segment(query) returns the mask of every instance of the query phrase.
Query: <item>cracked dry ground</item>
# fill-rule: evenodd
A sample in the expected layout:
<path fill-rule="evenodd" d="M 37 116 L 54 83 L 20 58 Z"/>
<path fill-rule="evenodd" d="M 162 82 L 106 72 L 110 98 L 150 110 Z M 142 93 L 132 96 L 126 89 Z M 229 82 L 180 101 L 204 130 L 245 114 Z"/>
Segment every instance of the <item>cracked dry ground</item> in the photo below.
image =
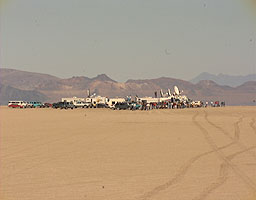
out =
<path fill-rule="evenodd" d="M 101 109 L 56 110 L 52 109 L 9 109 L 5 107 L 0 107 L 0 199 L 7 200 L 46 200 L 56 199 L 69 200 L 105 199 L 114 200 L 145 200 L 149 199 L 162 200 L 203 200 L 251 200 L 255 199 L 256 189 L 256 107 L 237 107 L 172 110 L 130 111 L 116 111 Z"/>

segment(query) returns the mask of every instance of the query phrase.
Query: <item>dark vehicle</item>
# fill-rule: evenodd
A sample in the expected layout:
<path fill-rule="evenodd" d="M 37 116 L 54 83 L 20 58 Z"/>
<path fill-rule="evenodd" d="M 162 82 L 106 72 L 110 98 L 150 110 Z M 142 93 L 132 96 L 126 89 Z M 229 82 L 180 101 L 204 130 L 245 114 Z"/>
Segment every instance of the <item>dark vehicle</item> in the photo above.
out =
<path fill-rule="evenodd" d="M 58 109 L 56 108 L 65 109 L 70 109 L 68 108 L 73 109 L 74 107 L 73 103 L 69 102 L 60 102 L 56 103 L 53 103 L 52 108 Z"/>
<path fill-rule="evenodd" d="M 219 101 L 215 101 L 214 103 L 214 107 L 220 107 L 220 105 Z"/>
<path fill-rule="evenodd" d="M 129 104 L 127 102 L 123 102 L 121 103 L 117 103 L 115 104 L 115 108 L 113 109 L 120 110 L 126 110 L 131 108 Z"/>
<path fill-rule="evenodd" d="M 102 103 L 98 103 L 97 105 L 96 103 L 96 108 L 108 108 L 108 106 L 107 105 Z"/>

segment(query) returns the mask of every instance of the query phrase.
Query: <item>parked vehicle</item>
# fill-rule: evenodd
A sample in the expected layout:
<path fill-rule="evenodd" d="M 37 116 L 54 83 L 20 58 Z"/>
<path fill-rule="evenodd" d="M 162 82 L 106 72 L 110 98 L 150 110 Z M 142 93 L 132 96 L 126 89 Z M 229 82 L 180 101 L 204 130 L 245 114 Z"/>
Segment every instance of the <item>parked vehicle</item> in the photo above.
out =
<path fill-rule="evenodd" d="M 29 102 L 30 106 L 31 104 L 33 108 L 42 107 L 43 107 L 43 104 L 40 102 Z"/>
<path fill-rule="evenodd" d="M 8 107 L 13 108 L 26 108 L 27 107 L 27 103 L 24 101 L 9 101 L 8 103 Z"/>
<path fill-rule="evenodd" d="M 26 108 L 33 108 L 33 104 L 29 102 L 25 102 L 26 104 Z"/>
<path fill-rule="evenodd" d="M 74 101 L 73 103 L 75 108 L 88 108 L 90 105 L 90 103 L 88 103 L 81 101 Z"/>
<path fill-rule="evenodd" d="M 215 101 L 214 103 L 214 107 L 220 107 L 220 102 L 219 101 Z"/>
<path fill-rule="evenodd" d="M 135 102 L 133 102 L 129 104 L 131 110 L 138 110 L 142 108 L 142 105 L 139 104 Z"/>
<path fill-rule="evenodd" d="M 102 103 L 98 103 L 97 105 L 96 103 L 96 108 L 108 108 L 108 105 Z"/>
<path fill-rule="evenodd" d="M 221 102 L 221 107 L 225 107 L 225 102 Z"/>
<path fill-rule="evenodd" d="M 131 108 L 129 104 L 127 102 L 123 102 L 121 103 L 117 103 L 115 104 L 115 108 L 113 109 L 120 110 L 126 110 Z"/>
<path fill-rule="evenodd" d="M 194 101 L 190 104 L 192 104 L 192 107 L 202 107 L 203 106 L 203 102 L 201 101 Z"/>
<path fill-rule="evenodd" d="M 53 107 L 52 106 L 52 104 L 50 103 L 43 103 L 42 107 L 47 108 Z"/>
<path fill-rule="evenodd" d="M 109 98 L 107 101 L 107 103 L 108 107 L 113 109 L 114 108 L 116 103 L 121 103 L 126 101 L 125 98 Z"/>
<path fill-rule="evenodd" d="M 52 108 L 58 109 L 56 108 L 65 109 L 70 109 L 68 108 L 73 109 L 74 108 L 74 104 L 70 102 L 56 102 L 58 103 L 53 103 Z"/>

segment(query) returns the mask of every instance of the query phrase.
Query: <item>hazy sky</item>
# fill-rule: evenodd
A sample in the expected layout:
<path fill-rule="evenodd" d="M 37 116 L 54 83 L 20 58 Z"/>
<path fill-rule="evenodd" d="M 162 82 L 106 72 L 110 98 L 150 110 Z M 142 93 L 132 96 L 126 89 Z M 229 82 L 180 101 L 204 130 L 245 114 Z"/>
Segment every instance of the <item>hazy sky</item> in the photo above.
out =
<path fill-rule="evenodd" d="M 256 15 L 252 15 L 254 10 L 246 4 L 247 0 L 89 0 L 0 0 L 0 29 L 1 67 L 13 68 L 56 75 L 60 77 L 68 77 L 80 75 L 91 77 L 101 73 L 105 73 L 115 80 L 124 81 L 130 78 L 153 78 L 165 76 L 189 80 L 203 71 L 217 74 L 222 73 L 237 75 L 243 75 L 255 72 L 256 64 Z"/>

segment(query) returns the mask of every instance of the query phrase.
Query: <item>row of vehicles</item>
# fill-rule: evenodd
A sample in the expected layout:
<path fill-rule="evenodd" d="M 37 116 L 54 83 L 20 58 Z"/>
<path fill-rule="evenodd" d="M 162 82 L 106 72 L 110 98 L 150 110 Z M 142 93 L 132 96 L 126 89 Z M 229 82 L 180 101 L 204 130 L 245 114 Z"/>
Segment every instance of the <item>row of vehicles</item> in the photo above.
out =
<path fill-rule="evenodd" d="M 204 104 L 202 101 L 194 101 L 190 99 L 187 96 L 180 94 L 184 91 L 180 91 L 177 86 L 174 86 L 174 93 L 169 88 L 165 94 L 161 89 L 159 98 L 156 91 L 155 93 L 155 97 L 138 97 L 137 94 L 133 100 L 131 96 L 127 96 L 126 98 L 111 98 L 96 96 L 96 94 L 90 95 L 90 91 L 88 91 L 88 96 L 85 98 L 72 97 L 70 98 L 62 98 L 60 102 L 54 103 L 53 104 L 47 103 L 36 102 L 14 101 L 9 102 L 8 106 L 14 108 L 18 107 L 19 108 L 35 108 L 39 107 L 42 108 L 47 107 L 51 107 L 57 109 L 63 109 L 86 108 L 110 108 L 116 110 L 140 110 L 163 109 L 188 108 L 201 107 L 205 107 L 209 106 L 216 107 L 225 106 L 225 102 L 220 102 L 218 101 Z"/>
<path fill-rule="evenodd" d="M 107 104 L 103 103 L 99 103 L 95 105 L 94 105 L 90 103 L 81 102 L 77 103 L 69 102 L 65 101 L 63 102 L 53 103 L 52 107 L 56 109 L 66 109 L 83 108 L 110 108 L 116 110 L 120 110 L 135 109 L 139 108 L 139 105 L 135 105 L 130 103 L 124 102 L 120 102 L 113 105 L 111 107 Z"/>
<path fill-rule="evenodd" d="M 13 108 L 47 108 L 51 107 L 57 109 L 65 109 L 84 108 L 110 108 L 116 110 L 125 110 L 129 109 L 136 110 L 142 107 L 140 106 L 142 105 L 137 104 L 134 102 L 129 103 L 125 102 L 117 102 L 110 106 L 108 104 L 102 103 L 94 104 L 87 102 L 82 102 L 78 101 L 72 102 L 63 101 L 51 104 L 49 103 L 34 102 L 16 101 L 9 101 L 8 106 L 8 107 Z"/>
<path fill-rule="evenodd" d="M 52 104 L 48 103 L 43 103 L 35 101 L 31 102 L 21 101 L 9 101 L 8 103 L 8 107 L 13 108 L 41 108 L 52 107 Z"/>
<path fill-rule="evenodd" d="M 148 102 L 145 100 L 139 101 L 141 102 L 129 101 L 125 101 L 121 100 L 117 100 L 113 101 L 110 103 L 99 103 L 93 104 L 92 102 L 72 101 L 63 101 L 51 104 L 49 103 L 34 102 L 16 101 L 10 101 L 8 105 L 8 107 L 15 108 L 47 108 L 51 107 L 55 109 L 66 109 L 85 108 L 110 108 L 114 110 L 147 110 L 154 109 L 179 108 L 183 108 L 187 107 L 185 104 L 176 102 L 177 103 L 167 101 L 161 102 L 155 103 L 157 102 Z M 202 105 L 198 105 L 195 107 L 199 107 Z"/>
<path fill-rule="evenodd" d="M 49 103 L 34 102 L 16 101 L 10 101 L 8 105 L 8 107 L 15 108 L 49 108 L 51 107 L 57 109 L 64 109 L 85 108 L 110 108 L 114 110 L 141 110 L 162 109 L 187 108 L 202 107 L 209 107 L 207 106 L 216 107 L 223 107 L 225 106 L 225 102 L 223 102 L 219 103 L 218 101 L 210 104 L 209 106 L 207 101 L 205 105 L 202 101 L 193 101 L 187 104 L 183 102 L 177 101 L 166 101 L 155 103 L 157 102 L 148 102 L 144 100 L 140 102 L 130 101 L 131 102 L 123 101 L 118 102 L 120 101 L 111 102 L 111 104 L 105 103 L 99 103 L 95 104 L 88 102 L 74 101 L 63 101 L 51 104 Z"/>

